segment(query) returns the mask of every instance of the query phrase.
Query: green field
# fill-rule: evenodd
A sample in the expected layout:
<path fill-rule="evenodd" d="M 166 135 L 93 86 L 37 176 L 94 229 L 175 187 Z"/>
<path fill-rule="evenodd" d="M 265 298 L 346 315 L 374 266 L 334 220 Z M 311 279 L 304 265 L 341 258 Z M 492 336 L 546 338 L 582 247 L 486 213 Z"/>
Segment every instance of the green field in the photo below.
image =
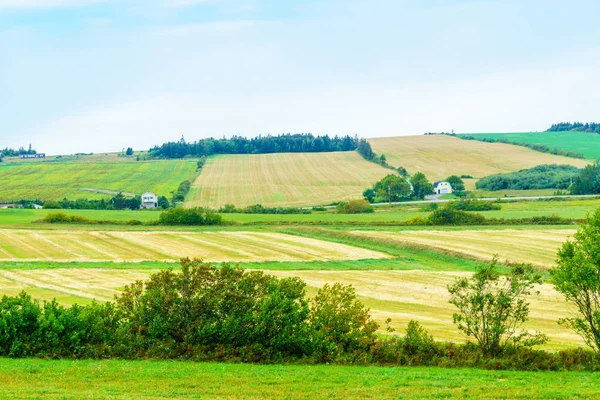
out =
<path fill-rule="evenodd" d="M 117 161 L 113 162 L 103 161 L 72 160 L 53 162 L 35 161 L 0 164 L 0 202 L 10 202 L 22 199 L 59 200 L 66 198 L 73 200 L 80 198 L 97 199 L 111 197 L 118 192 L 122 192 L 139 195 L 147 191 L 170 197 L 170 192 L 176 190 L 181 181 L 194 179 L 196 175 L 196 162 L 184 160 L 152 161 Z"/>
<path fill-rule="evenodd" d="M 478 137 L 496 139 L 505 139 L 512 142 L 532 144 L 544 145 L 552 149 L 559 149 L 583 154 L 588 159 L 595 159 L 600 158 L 600 135 L 593 133 L 570 131 L 564 132 L 535 132 L 513 133 L 478 133 L 473 135 Z"/>
<path fill-rule="evenodd" d="M 253 225 L 320 224 L 360 224 L 365 225 L 392 224 L 405 221 L 416 216 L 426 217 L 431 212 L 422 210 L 425 204 L 402 204 L 398 205 L 377 207 L 375 213 L 369 214 L 336 214 L 335 210 L 319 211 L 308 214 L 222 214 L 224 220 L 237 224 Z M 520 200 L 501 202 L 502 209 L 498 211 L 485 211 L 480 213 L 487 217 L 494 218 L 528 218 L 536 216 L 550 216 L 555 214 L 568 219 L 583 219 L 589 213 L 600 207 L 600 199 L 577 199 L 565 198 L 557 200 Z M 57 229 L 61 226 L 42 224 L 31 224 L 50 213 L 59 211 L 71 215 L 79 215 L 94 220 L 108 220 L 119 221 L 138 220 L 144 222 L 156 221 L 160 215 L 159 211 L 138 210 L 134 211 L 128 210 L 38 210 L 16 209 L 0 209 L 0 226 L 12 227 L 16 226 L 29 229 Z M 151 227 L 129 227 L 126 229 L 155 229 Z M 109 225 L 102 229 L 113 229 Z"/>
<path fill-rule="evenodd" d="M 600 385 L 600 374 L 573 372 L 527 372 L 429 368 L 340 366 L 262 365 L 179 362 L 149 361 L 86 361 L 22 360 L 0 359 L 0 397 L 26 399 L 79 399 L 83 398 L 106 399 L 167 399 L 174 398 L 197 399 L 233 398 L 256 399 L 298 399 L 317 398 L 340 399 L 406 399 L 445 398 L 478 399 L 595 399 Z"/>
<path fill-rule="evenodd" d="M 392 171 L 365 160 L 357 152 L 332 152 L 330 153 L 292 153 L 241 155 L 221 155 L 210 157 L 207 161 L 186 199 L 185 207 L 200 206 L 219 207 L 229 203 L 241 207 L 256 204 L 268 206 L 304 206 L 329 204 L 333 202 L 361 198 L 364 190 Z"/>

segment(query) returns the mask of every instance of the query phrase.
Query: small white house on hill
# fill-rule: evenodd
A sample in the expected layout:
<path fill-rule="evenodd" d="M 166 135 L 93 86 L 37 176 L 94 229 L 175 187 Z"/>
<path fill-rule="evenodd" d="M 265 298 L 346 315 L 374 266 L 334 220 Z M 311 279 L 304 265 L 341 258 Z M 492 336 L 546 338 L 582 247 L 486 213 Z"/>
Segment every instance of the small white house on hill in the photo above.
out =
<path fill-rule="evenodd" d="M 158 205 L 158 197 L 155 193 L 147 192 L 141 195 L 141 208 L 150 209 L 156 208 Z"/>
<path fill-rule="evenodd" d="M 454 191 L 453 190 L 450 183 L 445 181 L 434 182 L 434 194 L 440 195 L 445 194 L 450 194 Z"/>

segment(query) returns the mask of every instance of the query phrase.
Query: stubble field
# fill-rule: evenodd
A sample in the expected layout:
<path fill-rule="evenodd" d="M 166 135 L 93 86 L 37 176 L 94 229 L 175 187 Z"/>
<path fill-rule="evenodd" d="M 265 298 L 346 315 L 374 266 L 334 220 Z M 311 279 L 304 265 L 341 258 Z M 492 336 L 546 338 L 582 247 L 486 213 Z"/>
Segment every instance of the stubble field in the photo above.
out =
<path fill-rule="evenodd" d="M 451 175 L 470 175 L 476 178 L 482 178 L 492 174 L 510 172 L 533 167 L 542 164 L 567 164 L 576 166 L 581 168 L 587 165 L 589 161 L 557 156 L 538 152 L 519 146 L 497 143 L 486 143 L 475 141 L 469 141 L 442 135 L 414 136 L 368 139 L 375 153 L 385 155 L 389 164 L 396 167 L 401 166 L 407 169 L 410 174 L 422 172 L 432 181 L 444 179 Z"/>
<path fill-rule="evenodd" d="M 220 207 L 226 204 L 233 204 L 239 207 L 255 204 L 261 204 L 265 206 L 296 206 L 323 205 L 338 201 L 362 198 L 362 192 L 391 171 L 371 162 L 365 161 L 357 152 L 333 152 L 331 153 L 293 153 L 246 155 L 222 155 L 210 157 L 203 168 L 201 173 L 194 183 L 185 204 L 187 207 L 198 206 Z"/>

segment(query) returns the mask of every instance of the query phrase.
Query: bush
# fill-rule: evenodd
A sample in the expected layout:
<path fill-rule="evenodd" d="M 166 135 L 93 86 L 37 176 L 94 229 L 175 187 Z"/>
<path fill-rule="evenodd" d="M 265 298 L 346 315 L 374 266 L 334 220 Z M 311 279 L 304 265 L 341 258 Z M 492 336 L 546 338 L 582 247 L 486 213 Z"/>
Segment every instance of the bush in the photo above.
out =
<path fill-rule="evenodd" d="M 483 215 L 470 213 L 460 210 L 446 207 L 437 210 L 431 213 L 428 218 L 428 224 L 433 225 L 482 225 L 486 224 L 486 219 Z"/>
<path fill-rule="evenodd" d="M 60 204 L 56 201 L 52 200 L 50 200 L 43 203 L 43 209 L 61 209 L 61 208 Z"/>
<path fill-rule="evenodd" d="M 457 307 L 458 313 L 453 314 L 453 320 L 457 327 L 469 337 L 473 337 L 485 352 L 495 355 L 502 351 L 507 344 L 514 346 L 530 346 L 545 343 L 549 338 L 539 333 L 533 335 L 519 329 L 526 320 L 529 314 L 529 304 L 526 299 L 532 292 L 534 285 L 541 284 L 541 275 L 535 272 L 532 266 L 520 265 L 512 266 L 509 274 L 505 277 L 501 277 L 497 270 L 497 260 L 493 259 L 492 263 L 478 267 L 471 279 L 459 278 L 452 284 L 448 286 L 451 304 Z"/>
<path fill-rule="evenodd" d="M 493 202 L 485 200 L 469 199 L 463 200 L 450 202 L 446 204 L 446 207 L 457 210 L 468 211 L 482 211 L 501 210 L 501 204 L 497 202 Z"/>
<path fill-rule="evenodd" d="M 159 225 L 219 225 L 223 223 L 222 218 L 220 215 L 211 210 L 200 207 L 190 208 L 191 209 L 175 208 L 161 212 L 158 222 Z"/>
<path fill-rule="evenodd" d="M 369 201 L 363 199 L 361 200 L 352 200 L 348 202 L 338 204 L 335 211 L 339 214 L 347 214 L 370 213 L 374 213 L 374 208 L 370 205 Z"/>

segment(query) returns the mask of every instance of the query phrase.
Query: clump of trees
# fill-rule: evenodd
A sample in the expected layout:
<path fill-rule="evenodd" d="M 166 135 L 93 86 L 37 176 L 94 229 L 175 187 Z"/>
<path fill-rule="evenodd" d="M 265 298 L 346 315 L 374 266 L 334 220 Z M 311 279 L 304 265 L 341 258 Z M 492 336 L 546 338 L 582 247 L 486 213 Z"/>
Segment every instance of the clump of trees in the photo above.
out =
<path fill-rule="evenodd" d="M 577 195 L 596 194 L 600 194 L 600 160 L 598 160 L 593 164 L 589 165 L 582 169 L 578 175 L 574 178 L 573 183 L 571 187 L 571 194 Z"/>
<path fill-rule="evenodd" d="M 373 151 L 371 146 L 369 142 L 365 139 L 359 139 L 357 146 L 357 151 L 363 158 L 367 160 L 378 164 L 384 167 L 394 169 L 388 165 L 387 160 L 384 154 L 378 155 Z"/>
<path fill-rule="evenodd" d="M 24 204 L 42 204 L 44 209 L 68 209 L 91 210 L 140 210 L 141 200 L 140 196 L 129 197 L 119 193 L 110 199 L 91 200 L 84 198 L 74 200 L 64 199 L 59 201 L 53 200 L 42 201 L 40 200 L 33 201 L 27 200 L 20 200 L 19 203 Z M 169 200 L 164 196 L 159 196 L 158 201 L 158 206 L 163 209 L 167 209 L 171 206 Z"/>
<path fill-rule="evenodd" d="M 572 122 L 561 122 L 559 123 L 552 124 L 550 128 L 545 131 L 548 132 L 573 131 L 587 132 L 594 133 L 600 133 L 600 123 L 589 122 L 589 123 L 576 122 L 570 123 Z"/>
<path fill-rule="evenodd" d="M 396 174 L 389 174 L 375 184 L 372 188 L 366 189 L 363 193 L 363 197 L 372 203 L 379 202 L 396 202 L 410 198 L 412 193 L 411 186 L 404 177 Z"/>
<path fill-rule="evenodd" d="M 476 184 L 476 188 L 480 189 L 493 191 L 502 190 L 522 190 L 545 189 L 568 189 L 572 179 L 580 174 L 581 170 L 576 167 L 569 165 L 550 165 L 546 164 L 537 166 L 530 169 L 524 169 L 516 172 L 491 175 L 481 179 Z"/>
<path fill-rule="evenodd" d="M 317 136 L 307 133 L 305 134 L 288 134 L 259 136 L 251 139 L 239 136 L 234 136 L 228 139 L 224 137 L 220 139 L 211 138 L 203 139 L 193 142 L 187 142 L 183 137 L 177 142 L 168 142 L 149 150 L 149 156 L 156 158 L 181 158 L 189 156 L 194 157 L 210 156 L 216 154 L 256 154 L 294 152 L 319 152 L 352 151 L 358 148 L 358 138 L 347 135 L 331 137 L 327 135 Z"/>
<path fill-rule="evenodd" d="M 176 191 L 173 194 L 172 203 L 178 202 L 182 202 L 186 199 L 185 198 L 189 192 L 190 191 L 192 182 L 190 180 L 186 180 L 182 182 L 181 182 L 178 187 Z"/>
<path fill-rule="evenodd" d="M 430 195 L 434 193 L 433 185 L 431 184 L 423 173 L 418 172 L 410 178 L 410 182 L 413 188 L 413 198 L 423 200 L 425 196 Z"/>
<path fill-rule="evenodd" d="M 31 144 L 30 143 L 27 149 L 23 147 L 19 147 L 18 149 L 14 149 L 10 148 L 7 147 L 2 150 L 0 150 L 0 158 L 5 157 L 14 157 L 22 155 L 33 154 L 37 154 L 37 150 L 33 149 Z"/>

